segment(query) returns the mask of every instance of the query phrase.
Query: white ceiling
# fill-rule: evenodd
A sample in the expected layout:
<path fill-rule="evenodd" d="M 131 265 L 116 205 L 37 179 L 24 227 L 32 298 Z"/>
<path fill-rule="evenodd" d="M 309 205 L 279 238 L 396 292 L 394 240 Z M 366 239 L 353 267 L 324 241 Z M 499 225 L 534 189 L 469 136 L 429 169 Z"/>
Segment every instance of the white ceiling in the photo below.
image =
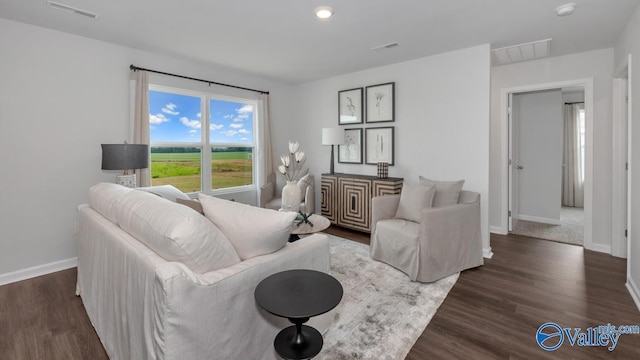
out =
<path fill-rule="evenodd" d="M 482 44 L 490 43 L 492 48 L 551 38 L 551 56 L 611 47 L 640 0 L 336 0 L 55 0 L 100 15 L 96 20 L 48 7 L 46 0 L 0 0 L 0 17 L 67 32 L 135 48 L 238 69 L 258 75 L 290 83 L 299 83 Z M 325 21 L 314 18 L 313 9 L 321 5 L 332 6 L 336 14 Z M 566 17 L 556 17 L 554 9 L 568 1 L 578 4 L 573 15 Z M 373 51 L 369 48 L 396 41 L 400 45 L 389 49 Z"/>

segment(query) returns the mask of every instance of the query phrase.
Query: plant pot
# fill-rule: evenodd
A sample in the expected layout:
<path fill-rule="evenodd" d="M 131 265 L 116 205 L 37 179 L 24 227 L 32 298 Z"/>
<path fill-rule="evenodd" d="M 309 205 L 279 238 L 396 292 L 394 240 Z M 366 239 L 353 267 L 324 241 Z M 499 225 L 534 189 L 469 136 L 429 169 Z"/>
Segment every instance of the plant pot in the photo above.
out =
<path fill-rule="evenodd" d="M 285 211 L 293 211 L 298 212 L 300 207 L 301 199 L 301 191 L 296 181 L 287 181 L 287 184 L 283 187 L 282 192 L 282 209 Z"/>

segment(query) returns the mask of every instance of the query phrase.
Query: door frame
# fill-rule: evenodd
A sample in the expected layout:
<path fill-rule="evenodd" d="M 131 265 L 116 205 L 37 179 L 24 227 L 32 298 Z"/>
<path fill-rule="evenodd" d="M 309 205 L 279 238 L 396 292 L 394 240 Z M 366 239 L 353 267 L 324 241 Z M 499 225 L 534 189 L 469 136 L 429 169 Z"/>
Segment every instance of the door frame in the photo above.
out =
<path fill-rule="evenodd" d="M 615 70 L 613 82 L 613 134 L 614 138 L 613 157 L 613 168 L 612 225 L 612 242 L 611 255 L 618 257 L 627 258 L 629 251 L 629 242 L 631 231 L 630 213 L 631 205 L 630 197 L 631 191 L 631 172 L 627 170 L 627 165 L 630 161 L 631 153 L 631 125 L 632 102 L 628 100 L 631 96 L 631 53 L 622 62 Z M 623 233 L 625 228 L 628 234 Z"/>
<path fill-rule="evenodd" d="M 528 85 L 501 89 L 501 103 L 502 147 L 502 191 L 502 207 L 501 221 L 504 234 L 508 233 L 509 216 L 508 215 L 511 192 L 509 185 L 509 174 L 510 170 L 509 161 L 510 132 L 509 123 L 509 109 L 508 100 L 510 94 L 555 89 L 569 87 L 580 86 L 584 88 L 585 98 L 585 119 L 586 131 L 585 164 L 584 205 L 584 248 L 609 253 L 610 247 L 598 244 L 594 246 L 592 237 L 593 231 L 593 217 L 592 213 L 593 197 L 593 78 L 571 80 Z"/>

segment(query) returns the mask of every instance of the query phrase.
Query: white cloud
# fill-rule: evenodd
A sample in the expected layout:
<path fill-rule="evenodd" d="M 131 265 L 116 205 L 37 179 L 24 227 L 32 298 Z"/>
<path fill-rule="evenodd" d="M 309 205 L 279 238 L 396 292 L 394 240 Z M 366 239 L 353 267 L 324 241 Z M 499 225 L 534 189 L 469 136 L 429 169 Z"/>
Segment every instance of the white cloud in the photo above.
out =
<path fill-rule="evenodd" d="M 235 122 L 240 122 L 248 118 L 250 113 L 254 112 L 253 111 L 253 106 L 248 104 L 245 104 L 245 105 L 238 109 L 236 109 L 237 116 L 232 120 Z"/>
<path fill-rule="evenodd" d="M 244 127 L 244 125 L 242 124 L 230 124 L 230 127 L 235 129 L 239 129 Z"/>
<path fill-rule="evenodd" d="M 201 114 L 200 111 L 197 115 L 198 118 L 201 118 Z"/>
<path fill-rule="evenodd" d="M 198 131 L 194 129 L 190 130 L 189 129 L 189 134 L 194 134 L 198 133 Z"/>
<path fill-rule="evenodd" d="M 245 137 L 243 137 L 239 139 L 242 141 L 246 141 L 249 139 Z"/>
<path fill-rule="evenodd" d="M 162 112 L 172 115 L 177 115 L 180 113 L 176 111 L 175 111 L 177 107 L 178 106 L 172 103 L 170 103 L 166 105 L 162 108 Z"/>
<path fill-rule="evenodd" d="M 225 126 L 221 124 L 216 124 L 212 123 L 211 125 L 210 123 L 210 129 L 211 131 L 215 131 L 223 128 Z"/>
<path fill-rule="evenodd" d="M 159 113 L 155 115 L 151 114 L 149 114 L 149 120 L 150 124 L 160 124 L 164 122 L 169 122 L 170 120 L 163 114 Z"/>
<path fill-rule="evenodd" d="M 201 125 L 201 122 L 198 120 L 190 120 L 186 117 L 182 117 L 180 120 L 182 124 L 188 127 L 195 129 L 200 129 Z"/>
<path fill-rule="evenodd" d="M 228 130 L 222 133 L 222 134 L 228 137 L 232 137 L 236 135 L 238 132 L 234 130 Z"/>
<path fill-rule="evenodd" d="M 249 134 L 250 132 L 246 129 L 242 128 L 244 129 L 240 129 L 238 132 L 242 134 Z"/>
<path fill-rule="evenodd" d="M 225 119 L 230 119 L 234 117 L 234 116 L 233 114 L 229 114 L 222 117 Z"/>

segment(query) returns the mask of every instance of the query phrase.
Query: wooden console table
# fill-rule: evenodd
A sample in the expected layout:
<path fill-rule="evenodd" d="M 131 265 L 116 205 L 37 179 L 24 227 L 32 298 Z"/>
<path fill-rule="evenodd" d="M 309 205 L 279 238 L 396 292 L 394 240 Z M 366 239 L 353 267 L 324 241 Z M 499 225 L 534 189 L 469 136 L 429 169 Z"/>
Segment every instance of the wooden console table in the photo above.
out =
<path fill-rule="evenodd" d="M 395 194 L 400 194 L 404 178 L 380 178 L 373 176 L 335 173 L 337 174 L 321 174 L 321 214 L 330 220 L 332 224 L 365 232 L 370 232 L 371 208 L 371 199 L 376 196 Z"/>

